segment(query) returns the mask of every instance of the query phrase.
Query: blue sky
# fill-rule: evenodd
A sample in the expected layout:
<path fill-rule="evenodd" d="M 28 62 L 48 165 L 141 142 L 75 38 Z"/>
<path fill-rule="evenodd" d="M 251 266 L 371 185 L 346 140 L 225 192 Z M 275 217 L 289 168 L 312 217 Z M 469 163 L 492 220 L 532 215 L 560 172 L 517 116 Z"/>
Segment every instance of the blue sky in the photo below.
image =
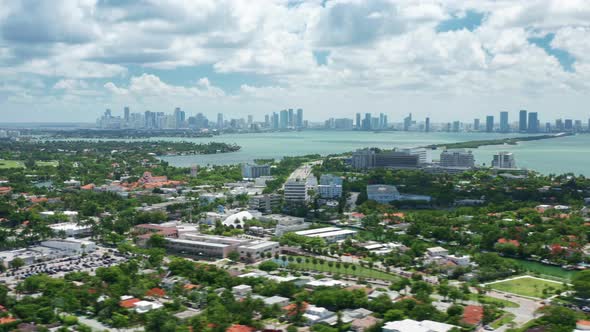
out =
<path fill-rule="evenodd" d="M 538 111 L 542 121 L 558 117 L 589 118 L 590 114 L 581 106 L 590 103 L 590 2 L 581 0 L 560 1 L 554 0 L 515 1 L 405 0 L 210 0 L 130 1 L 90 0 L 0 0 L 0 117 L 5 121 L 92 121 L 108 107 L 117 113 L 127 104 L 135 111 L 153 110 L 168 112 L 179 106 L 191 114 L 202 112 L 211 117 L 222 111 L 228 117 L 244 117 L 250 114 L 260 120 L 266 114 L 285 108 L 304 108 L 308 119 L 317 122 L 329 117 L 352 117 L 357 111 L 385 112 L 392 121 L 399 121 L 410 111 L 418 118 L 429 116 L 435 121 L 464 120 L 521 108 Z"/>

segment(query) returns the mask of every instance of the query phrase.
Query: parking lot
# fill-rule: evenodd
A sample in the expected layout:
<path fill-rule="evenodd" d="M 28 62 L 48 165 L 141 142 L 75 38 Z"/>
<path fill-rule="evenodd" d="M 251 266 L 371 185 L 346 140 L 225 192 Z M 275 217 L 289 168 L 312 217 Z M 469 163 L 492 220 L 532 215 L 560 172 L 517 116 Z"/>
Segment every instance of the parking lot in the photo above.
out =
<path fill-rule="evenodd" d="M 120 253 L 116 249 L 99 248 L 95 251 L 84 255 L 75 255 L 37 263 L 25 266 L 15 270 L 9 270 L 4 273 L 0 274 L 0 282 L 10 285 L 15 284 L 30 276 L 40 274 L 46 274 L 53 277 L 62 277 L 66 274 L 72 272 L 86 272 L 93 274 L 98 267 L 109 267 L 118 264 L 123 261 L 127 260 L 127 256 Z"/>

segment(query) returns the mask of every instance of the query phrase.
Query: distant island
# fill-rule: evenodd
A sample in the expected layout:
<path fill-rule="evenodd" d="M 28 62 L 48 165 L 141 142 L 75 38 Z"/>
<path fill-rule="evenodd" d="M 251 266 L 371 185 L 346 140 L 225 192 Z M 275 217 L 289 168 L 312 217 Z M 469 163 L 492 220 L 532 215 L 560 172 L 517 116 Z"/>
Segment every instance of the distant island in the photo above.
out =
<path fill-rule="evenodd" d="M 444 147 L 448 149 L 470 149 L 477 148 L 481 146 L 496 145 L 502 145 L 506 144 L 511 145 L 515 145 L 519 142 L 541 140 L 569 136 L 574 135 L 570 133 L 560 133 L 558 134 L 538 135 L 534 136 L 530 136 L 516 137 L 506 138 L 487 140 L 479 140 L 462 142 L 452 143 L 435 144 L 424 146 L 426 148 L 434 149 Z"/>

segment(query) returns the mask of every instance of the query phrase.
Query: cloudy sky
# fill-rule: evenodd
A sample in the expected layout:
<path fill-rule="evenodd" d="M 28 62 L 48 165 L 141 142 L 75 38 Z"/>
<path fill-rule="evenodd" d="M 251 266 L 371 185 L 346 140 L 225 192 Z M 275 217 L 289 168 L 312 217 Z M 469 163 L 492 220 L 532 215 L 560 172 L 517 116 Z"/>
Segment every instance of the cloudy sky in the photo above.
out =
<path fill-rule="evenodd" d="M 172 111 L 177 105 L 191 114 L 202 112 L 212 117 L 218 112 L 237 117 L 252 114 L 260 120 L 265 113 L 291 107 L 303 107 L 308 120 L 321 120 L 328 117 L 352 117 L 355 112 L 385 112 L 394 121 L 400 121 L 405 113 L 412 112 L 418 117 L 431 116 L 435 121 L 466 120 L 505 110 L 512 112 L 512 121 L 520 108 L 538 111 L 542 121 L 565 116 L 588 119 L 590 112 L 590 0 L 499 0 L 493 1 L 423 0 L 184 0 L 71 0 L 0 0 L 0 122 L 45 121 L 92 121 L 108 107 L 117 115 L 126 104 L 134 111 Z"/>

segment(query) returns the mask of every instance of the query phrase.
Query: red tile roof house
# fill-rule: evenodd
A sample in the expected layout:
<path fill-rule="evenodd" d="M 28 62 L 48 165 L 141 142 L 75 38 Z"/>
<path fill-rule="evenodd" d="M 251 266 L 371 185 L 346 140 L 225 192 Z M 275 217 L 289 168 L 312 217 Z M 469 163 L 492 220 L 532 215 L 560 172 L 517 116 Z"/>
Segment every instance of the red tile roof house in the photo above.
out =
<path fill-rule="evenodd" d="M 128 309 L 130 309 L 134 307 L 135 303 L 140 302 L 140 300 L 136 298 L 130 298 L 132 299 L 123 300 L 119 302 L 120 307 Z"/>
<path fill-rule="evenodd" d="M 246 326 L 244 325 L 234 324 L 225 331 L 228 332 L 253 332 L 256 330 L 252 327 Z"/>
<path fill-rule="evenodd" d="M 483 318 L 484 312 L 484 310 L 482 306 L 469 305 L 464 307 L 464 311 L 462 321 L 463 323 L 476 326 L 480 324 Z"/>
<path fill-rule="evenodd" d="M 518 240 L 511 240 L 503 238 L 499 238 L 501 239 L 498 239 L 497 243 L 502 244 L 511 244 L 517 247 L 521 246 Z"/>
<path fill-rule="evenodd" d="M 0 325 L 12 323 L 18 320 L 14 319 L 16 318 L 10 317 L 1 317 L 0 320 Z"/>
<path fill-rule="evenodd" d="M 146 296 L 155 297 L 162 297 L 166 296 L 166 291 L 160 288 L 152 288 L 146 292 Z"/>

